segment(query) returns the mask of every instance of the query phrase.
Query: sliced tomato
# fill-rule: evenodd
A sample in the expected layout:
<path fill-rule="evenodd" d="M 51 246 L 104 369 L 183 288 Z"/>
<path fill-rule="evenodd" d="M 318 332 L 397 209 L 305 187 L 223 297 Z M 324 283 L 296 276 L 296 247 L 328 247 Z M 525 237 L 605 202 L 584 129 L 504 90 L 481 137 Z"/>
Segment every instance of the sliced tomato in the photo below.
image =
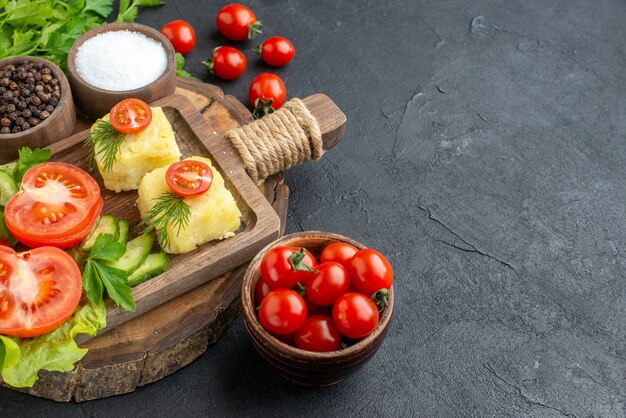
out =
<path fill-rule="evenodd" d="M 142 100 L 135 98 L 129 98 L 123 100 L 112 108 L 109 116 L 109 120 L 114 129 L 123 133 L 136 133 L 146 128 L 150 123 L 152 119 L 152 112 L 150 106 Z"/>
<path fill-rule="evenodd" d="M 7 203 L 4 215 L 6 224 L 11 234 L 23 243 L 34 242 L 44 245 L 51 245 L 52 241 L 81 234 L 85 231 L 85 236 L 89 231 L 89 226 L 101 210 L 101 204 L 100 189 L 96 181 L 87 173 L 74 165 L 57 162 L 50 162 L 37 165 L 26 172 L 22 181 L 22 189 Z"/>
<path fill-rule="evenodd" d="M 80 300 L 82 292 L 82 281 L 80 271 L 75 261 L 64 251 L 53 247 L 42 247 L 18 254 L 10 248 L 1 245 L 0 250 L 0 334 L 24 338 L 35 337 L 46 333 L 61 325 L 75 310 Z"/>
<path fill-rule="evenodd" d="M 172 164 L 168 169 L 166 173 L 166 181 L 171 190 L 178 195 L 186 197 L 191 197 L 199 195 L 209 190 L 212 183 L 213 175 L 211 168 L 203 162 L 194 160 L 184 160 Z"/>
<path fill-rule="evenodd" d="M 89 221 L 84 228 L 74 233 L 58 238 L 48 238 L 38 239 L 30 237 L 28 234 L 22 235 L 14 235 L 16 239 L 26 246 L 33 248 L 45 246 L 52 246 L 61 249 L 67 249 L 83 241 L 95 226 L 103 209 L 103 200 L 100 198 L 94 207 L 89 213 L 87 218 Z"/>

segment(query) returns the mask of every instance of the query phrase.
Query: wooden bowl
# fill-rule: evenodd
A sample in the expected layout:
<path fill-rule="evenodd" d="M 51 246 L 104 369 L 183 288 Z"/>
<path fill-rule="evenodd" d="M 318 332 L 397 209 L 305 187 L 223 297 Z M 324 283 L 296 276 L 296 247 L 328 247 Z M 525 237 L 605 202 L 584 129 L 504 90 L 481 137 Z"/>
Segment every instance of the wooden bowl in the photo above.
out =
<path fill-rule="evenodd" d="M 73 131 L 76 120 L 76 112 L 68 80 L 62 70 L 55 64 L 45 59 L 31 56 L 16 56 L 0 60 L 0 69 L 6 65 L 17 64 L 23 60 L 35 63 L 42 63 L 51 70 L 54 76 L 60 81 L 61 96 L 58 104 L 50 116 L 38 125 L 22 132 L 7 134 L 0 134 L 0 163 L 8 162 L 17 158 L 19 149 L 25 146 L 32 148 L 45 147 L 59 140 L 69 136 Z"/>
<path fill-rule="evenodd" d="M 111 23 L 96 28 L 83 34 L 72 46 L 69 52 L 67 60 L 67 71 L 69 82 L 72 88 L 76 105 L 88 118 L 97 119 L 108 113 L 112 107 L 125 98 L 134 97 L 149 103 L 173 94 L 176 87 L 176 65 L 175 52 L 171 43 L 158 31 L 150 27 L 135 23 Z M 123 91 L 112 91 L 96 87 L 88 83 L 78 74 L 75 64 L 76 55 L 80 46 L 87 40 L 104 32 L 122 30 L 138 32 L 161 43 L 166 51 L 167 59 L 167 66 L 162 75 L 153 82 L 145 86 L 136 89 Z"/>
<path fill-rule="evenodd" d="M 343 350 L 324 353 L 312 352 L 294 347 L 280 341 L 263 328 L 257 317 L 254 300 L 255 289 L 260 277 L 260 266 L 262 258 L 271 248 L 282 245 L 304 247 L 318 257 L 324 247 L 333 242 L 340 241 L 349 243 L 360 249 L 366 248 L 363 244 L 338 234 L 315 231 L 307 231 L 288 235 L 277 240 L 265 247 L 251 262 L 243 278 L 241 299 L 245 324 L 255 347 L 262 357 L 272 365 L 283 377 L 296 384 L 312 387 L 324 387 L 336 384 L 365 365 L 370 360 L 382 343 L 391 322 L 394 308 L 394 291 L 391 287 L 388 297 L 388 305 L 381 313 L 378 326 L 371 334 L 355 344 Z"/>

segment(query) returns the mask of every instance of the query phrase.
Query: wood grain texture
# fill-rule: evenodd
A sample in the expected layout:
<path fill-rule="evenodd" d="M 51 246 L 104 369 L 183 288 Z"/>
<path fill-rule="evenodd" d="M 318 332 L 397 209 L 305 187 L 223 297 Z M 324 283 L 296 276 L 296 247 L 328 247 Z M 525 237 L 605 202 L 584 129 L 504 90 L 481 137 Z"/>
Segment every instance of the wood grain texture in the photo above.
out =
<path fill-rule="evenodd" d="M 158 31 L 150 27 L 136 23 L 111 23 L 96 28 L 84 34 L 76 40 L 69 52 L 67 60 L 67 75 L 77 107 L 87 118 L 96 119 L 108 113 L 114 105 L 129 97 L 138 98 L 150 103 L 174 93 L 177 81 L 175 52 L 170 42 Z M 105 32 L 123 30 L 138 32 L 161 43 L 165 50 L 167 58 L 167 65 L 163 73 L 158 79 L 146 86 L 132 90 L 120 91 L 111 91 L 96 87 L 88 83 L 78 74 L 75 64 L 76 55 L 81 45 L 90 38 Z"/>
<path fill-rule="evenodd" d="M 136 305 L 136 312 L 130 312 L 115 306 L 110 300 L 107 305 L 107 329 L 111 329 L 226 272 L 250 259 L 266 244 L 278 236 L 279 219 L 264 197 L 248 177 L 236 152 L 227 141 L 223 141 L 215 129 L 209 125 L 189 100 L 179 95 L 173 95 L 152 104 L 162 107 L 174 130 L 183 157 L 197 155 L 210 157 L 224 178 L 226 187 L 233 195 L 242 214 L 242 225 L 233 237 L 223 240 L 214 240 L 186 254 L 170 255 L 170 266 L 168 271 L 149 281 L 132 289 Z M 104 187 L 99 173 L 92 173 L 100 185 L 103 199 L 105 203 L 103 213 L 111 213 L 122 219 L 127 219 L 131 225 L 131 231 L 137 232 L 136 226 L 140 220 L 135 204 L 137 196 L 136 191 L 114 193 Z M 89 131 L 84 131 L 49 146 L 53 153 L 52 159 L 71 163 L 88 170 L 88 150 L 82 144 Z M 90 337 L 82 336 L 78 341 L 85 342 Z"/>
<path fill-rule="evenodd" d="M 302 100 L 310 112 L 315 118 L 319 124 L 322 135 L 323 150 L 327 150 L 335 146 L 343 137 L 345 132 L 347 119 L 345 115 L 341 110 L 327 95 L 321 93 L 317 93 L 302 99 Z"/>
<path fill-rule="evenodd" d="M 19 149 L 25 146 L 32 148 L 41 147 L 45 147 L 57 141 L 70 135 L 73 131 L 76 120 L 76 111 L 68 80 L 62 70 L 52 62 L 38 57 L 22 56 L 0 59 L 0 68 L 10 64 L 15 64 L 25 59 L 31 62 L 41 62 L 52 71 L 53 75 L 60 81 L 61 96 L 58 105 L 48 118 L 38 125 L 20 133 L 12 134 L 0 134 L 0 163 L 5 163 L 17 158 Z"/>
<path fill-rule="evenodd" d="M 90 351 L 71 373 L 63 373 L 42 371 L 39 380 L 34 387 L 24 392 L 64 403 L 71 400 L 83 401 L 132 392 L 138 387 L 157 381 L 190 363 L 203 353 L 209 344 L 215 343 L 239 311 L 239 293 L 245 264 L 204 284 L 84 343 Z M 220 88 L 184 79 L 180 79 L 176 93 L 183 95 L 200 111 L 206 120 L 220 120 L 214 130 L 220 135 L 233 127 L 251 120 L 251 115 L 242 104 L 236 109 L 232 103 L 232 99 L 224 98 Z M 280 231 L 284 231 L 284 222 L 287 212 L 288 189 L 283 180 L 283 175 L 279 174 L 267 180 L 259 190 L 281 219 Z M 80 119 L 76 128 L 82 130 L 90 125 Z"/>

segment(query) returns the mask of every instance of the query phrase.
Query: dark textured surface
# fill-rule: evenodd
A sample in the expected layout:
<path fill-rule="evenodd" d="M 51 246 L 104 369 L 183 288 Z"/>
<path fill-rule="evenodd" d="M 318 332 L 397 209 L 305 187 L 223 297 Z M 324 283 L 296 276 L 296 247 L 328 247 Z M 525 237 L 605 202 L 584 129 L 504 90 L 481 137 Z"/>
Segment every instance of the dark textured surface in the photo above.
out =
<path fill-rule="evenodd" d="M 626 3 L 618 0 L 596 1 L 347 1 L 251 2 L 268 35 L 285 34 L 296 44 L 297 58 L 287 68 L 278 70 L 293 97 L 321 91 L 331 96 L 348 115 L 346 139 L 319 162 L 291 170 L 287 175 L 291 196 L 288 231 L 319 229 L 345 234 L 387 253 L 396 269 L 397 305 L 395 322 L 380 352 L 364 370 L 338 386 L 321 390 L 300 389 L 285 382 L 266 366 L 254 350 L 240 318 L 217 344 L 196 362 L 172 376 L 129 395 L 81 404 L 59 405 L 0 388 L 0 416 L 56 414 L 66 416 L 280 415 L 505 416 L 624 416 L 626 356 L 626 212 Z M 139 21 L 157 26 L 175 18 L 186 18 L 198 29 L 200 42 L 189 58 L 189 70 L 202 75 L 201 61 L 222 39 L 214 33 L 213 17 L 222 2 L 169 0 L 166 7 L 141 13 Z M 244 101 L 251 77 L 265 68 L 249 54 L 250 66 L 242 80 L 218 84 Z"/>

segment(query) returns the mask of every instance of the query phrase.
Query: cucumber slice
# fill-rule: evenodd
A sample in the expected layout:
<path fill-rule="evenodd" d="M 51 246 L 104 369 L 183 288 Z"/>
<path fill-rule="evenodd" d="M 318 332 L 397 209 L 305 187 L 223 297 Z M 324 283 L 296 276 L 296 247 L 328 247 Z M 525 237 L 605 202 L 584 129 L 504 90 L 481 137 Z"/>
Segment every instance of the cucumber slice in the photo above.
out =
<path fill-rule="evenodd" d="M 5 171 L 0 170 L 0 205 L 5 206 L 9 199 L 13 197 L 19 190 L 17 185 L 12 176 Z"/>
<path fill-rule="evenodd" d="M 0 237 L 4 239 L 12 245 L 15 245 L 17 241 L 10 233 L 7 227 L 6 226 L 4 219 L 4 208 L 0 208 Z"/>
<path fill-rule="evenodd" d="M 169 264 L 167 256 L 165 253 L 161 252 L 162 253 L 150 254 L 148 255 L 142 265 L 128 277 L 128 283 L 132 288 L 159 275 L 167 270 Z"/>
<path fill-rule="evenodd" d="M 152 234 L 143 234 L 129 241 L 126 245 L 126 251 L 122 257 L 116 261 L 112 262 L 107 262 L 108 266 L 128 272 L 129 274 L 134 272 L 142 264 L 149 254 L 152 248 L 154 241 Z"/>
<path fill-rule="evenodd" d="M 123 243 L 125 246 L 128 240 L 129 229 L 129 225 L 127 221 L 125 220 L 118 220 L 118 224 L 119 232 L 118 242 Z"/>
<path fill-rule="evenodd" d="M 85 240 L 81 246 L 81 250 L 89 252 L 95 243 L 97 237 L 101 234 L 111 234 L 116 241 L 119 237 L 119 229 L 118 222 L 115 216 L 111 215 L 101 215 L 96 225 Z"/>

